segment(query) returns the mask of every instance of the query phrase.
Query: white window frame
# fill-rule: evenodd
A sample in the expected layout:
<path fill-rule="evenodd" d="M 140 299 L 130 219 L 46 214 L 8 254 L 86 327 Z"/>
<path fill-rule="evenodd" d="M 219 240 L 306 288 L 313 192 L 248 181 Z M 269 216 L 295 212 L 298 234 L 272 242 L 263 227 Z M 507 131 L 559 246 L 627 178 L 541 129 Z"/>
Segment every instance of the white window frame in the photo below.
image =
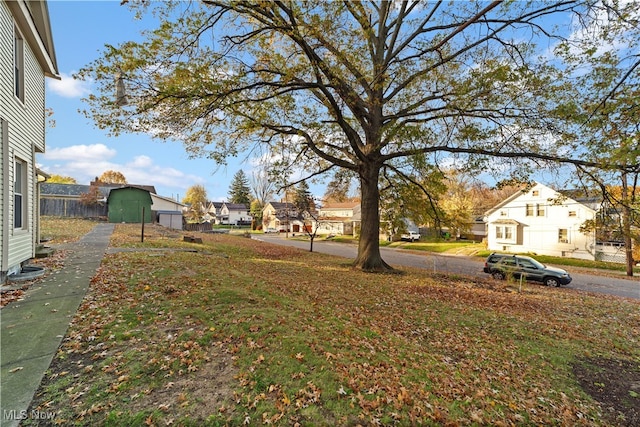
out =
<path fill-rule="evenodd" d="M 14 72 L 14 96 L 23 103 L 25 102 L 25 78 L 24 43 L 24 39 L 18 28 L 14 24 L 14 48 L 13 52 L 14 56 L 13 58 Z"/>
<path fill-rule="evenodd" d="M 495 237 L 497 242 L 506 243 L 516 243 L 516 232 L 517 234 L 516 226 L 512 225 L 497 225 L 495 228 Z"/>
<path fill-rule="evenodd" d="M 569 234 L 569 229 L 565 228 L 559 228 L 558 231 L 558 243 L 570 243 Z"/>
<path fill-rule="evenodd" d="M 512 241 L 513 241 L 514 227 L 509 226 L 505 226 L 504 229 L 504 236 L 505 240 Z"/>
<path fill-rule="evenodd" d="M 27 162 L 15 156 L 14 162 L 13 191 L 13 228 L 17 230 L 22 230 L 27 229 L 28 199 L 28 178 L 27 174 L 28 166 Z"/>
<path fill-rule="evenodd" d="M 529 203 L 528 202 L 525 206 L 525 216 L 530 217 L 534 216 L 534 205 Z"/>

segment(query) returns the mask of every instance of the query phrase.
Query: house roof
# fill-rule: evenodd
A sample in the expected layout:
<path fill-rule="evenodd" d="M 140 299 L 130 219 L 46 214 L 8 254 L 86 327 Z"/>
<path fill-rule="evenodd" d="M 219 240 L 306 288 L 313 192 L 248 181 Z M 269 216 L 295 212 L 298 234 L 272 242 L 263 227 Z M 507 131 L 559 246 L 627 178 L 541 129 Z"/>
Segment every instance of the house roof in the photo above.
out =
<path fill-rule="evenodd" d="M 327 203 L 320 208 L 322 210 L 345 209 L 353 209 L 361 204 L 360 203 L 359 201 L 355 201 L 357 202 L 341 202 Z"/>
<path fill-rule="evenodd" d="M 515 192 L 515 193 L 508 197 L 503 200 L 496 205 L 485 212 L 485 216 L 488 216 L 510 202 L 523 194 L 523 190 L 521 189 Z"/>
<path fill-rule="evenodd" d="M 182 206 L 186 206 L 185 204 L 173 199 L 168 197 L 162 196 L 152 193 L 152 199 L 160 199 L 166 201 L 171 202 L 177 205 Z"/>
<path fill-rule="evenodd" d="M 485 216 L 488 216 L 495 212 L 515 199 L 525 194 L 525 189 L 528 190 L 538 187 L 548 188 L 563 196 L 567 197 L 569 199 L 581 204 L 590 209 L 597 210 L 602 198 L 592 194 L 590 194 L 582 190 L 555 190 L 550 187 L 544 185 L 536 182 L 530 187 L 524 187 L 502 201 L 492 208 L 485 212 Z"/>
<path fill-rule="evenodd" d="M 89 193 L 91 186 L 89 185 L 75 184 L 51 183 L 43 182 L 45 183 L 40 184 L 40 191 L 41 195 L 74 197 L 79 197 L 83 194 Z M 112 190 L 124 188 L 135 188 L 143 190 L 153 194 L 157 197 L 162 197 L 156 195 L 154 186 L 134 185 L 112 184 L 107 185 L 102 185 L 98 186 L 99 191 L 103 196 L 107 197 Z"/>
<path fill-rule="evenodd" d="M 279 202 L 270 202 L 266 205 L 271 205 L 275 210 L 294 209 L 295 209 L 295 207 L 293 203 Z"/>
<path fill-rule="evenodd" d="M 574 200 L 581 203 L 594 209 L 604 201 L 602 194 L 598 193 L 592 193 L 588 191 L 580 189 L 573 189 L 571 190 L 558 190 L 559 193 L 566 197 Z"/>
<path fill-rule="evenodd" d="M 499 219 L 491 223 L 496 224 L 515 225 L 520 225 L 520 222 L 517 221 L 512 219 Z"/>
<path fill-rule="evenodd" d="M 182 216 L 182 212 L 181 211 L 165 210 L 159 210 L 155 212 L 160 215 L 160 214 L 165 215 L 178 215 Z"/>
<path fill-rule="evenodd" d="M 233 203 L 229 203 L 223 202 L 224 205 L 230 210 L 247 210 L 247 208 L 246 204 L 241 203 L 239 204 Z"/>
<path fill-rule="evenodd" d="M 47 2 L 42 0 L 38 1 L 33 0 L 31 1 L 7 1 L 6 3 L 22 33 L 32 50 L 46 76 L 51 78 L 60 79 L 54 45 Z"/>
<path fill-rule="evenodd" d="M 79 197 L 83 194 L 89 193 L 90 187 L 89 185 L 73 184 L 51 183 L 43 182 L 45 183 L 40 184 L 40 194 L 44 196 L 56 196 Z M 98 187 L 100 193 L 106 197 L 111 189 L 106 187 Z"/>
<path fill-rule="evenodd" d="M 150 185 L 128 184 L 105 183 L 100 182 L 99 188 L 103 188 L 101 187 L 113 189 L 124 188 L 136 188 L 141 189 L 153 194 L 157 194 L 154 186 Z"/>

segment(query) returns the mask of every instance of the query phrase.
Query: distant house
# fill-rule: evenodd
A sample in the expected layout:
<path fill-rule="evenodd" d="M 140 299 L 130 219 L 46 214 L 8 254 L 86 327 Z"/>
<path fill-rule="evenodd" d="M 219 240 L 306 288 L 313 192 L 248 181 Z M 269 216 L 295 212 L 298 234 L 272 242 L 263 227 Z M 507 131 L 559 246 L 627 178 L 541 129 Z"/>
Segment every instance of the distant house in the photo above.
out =
<path fill-rule="evenodd" d="M 203 218 L 205 222 L 209 222 L 217 224 L 221 224 L 221 210 L 224 202 L 209 202 L 204 211 L 204 218 Z"/>
<path fill-rule="evenodd" d="M 585 221 L 595 219 L 599 206 L 599 201 L 593 198 L 568 197 L 567 192 L 559 192 L 536 182 L 532 187 L 517 192 L 485 213 L 485 220 L 487 227 L 487 243 L 490 250 L 515 253 L 527 253 L 595 260 L 598 252 L 595 232 L 582 233 L 579 228 Z"/>
<path fill-rule="evenodd" d="M 277 230 L 280 232 L 302 232 L 304 229 L 304 222 L 297 209 L 292 203 L 280 202 L 268 202 L 263 209 L 263 230 L 270 228 Z"/>
<path fill-rule="evenodd" d="M 243 225 L 251 225 L 252 219 L 249 209 L 246 204 L 239 204 L 223 202 L 221 207 L 219 216 L 217 218 L 217 222 L 221 224 L 234 225 L 242 226 Z"/>
<path fill-rule="evenodd" d="M 360 201 L 354 202 L 328 203 L 318 209 L 318 217 L 316 234 L 323 235 L 327 235 L 331 234 L 338 235 L 352 235 L 357 232 L 361 218 L 360 211 Z"/>
<path fill-rule="evenodd" d="M 108 219 L 110 223 L 140 223 L 143 221 L 149 223 L 152 221 L 152 214 L 151 209 L 152 199 L 149 191 L 135 186 L 123 186 L 125 187 L 115 188 L 110 191 L 107 201 L 108 207 Z"/>
<path fill-rule="evenodd" d="M 154 192 L 150 192 L 151 197 L 152 201 L 151 209 L 155 211 L 182 211 L 186 205 L 174 199 L 158 195 Z M 146 187 L 136 186 L 136 187 L 144 189 Z"/>
<path fill-rule="evenodd" d="M 2 196 L 0 200 L 0 228 L 2 236 L 0 247 L 0 282 L 4 282 L 9 274 L 20 272 L 23 263 L 34 257 L 38 243 L 39 216 L 38 211 L 38 180 L 46 178 L 36 170 L 36 153 L 45 153 L 45 77 L 59 79 L 57 63 L 46 1 L 10 1 L 0 0 L 0 186 Z"/>

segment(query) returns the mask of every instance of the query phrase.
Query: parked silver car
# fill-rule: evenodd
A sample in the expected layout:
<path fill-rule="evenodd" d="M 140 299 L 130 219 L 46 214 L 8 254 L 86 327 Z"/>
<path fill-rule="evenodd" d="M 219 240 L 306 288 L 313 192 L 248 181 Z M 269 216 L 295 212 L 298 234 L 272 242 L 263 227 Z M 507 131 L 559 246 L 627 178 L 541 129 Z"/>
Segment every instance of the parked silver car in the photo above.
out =
<path fill-rule="evenodd" d="M 569 284 L 572 280 L 568 272 L 562 269 L 547 266 L 528 256 L 492 253 L 487 259 L 483 270 L 494 278 L 502 280 L 509 276 L 518 279 L 522 277 L 526 280 L 540 282 L 547 286 L 552 286 L 556 287 Z"/>

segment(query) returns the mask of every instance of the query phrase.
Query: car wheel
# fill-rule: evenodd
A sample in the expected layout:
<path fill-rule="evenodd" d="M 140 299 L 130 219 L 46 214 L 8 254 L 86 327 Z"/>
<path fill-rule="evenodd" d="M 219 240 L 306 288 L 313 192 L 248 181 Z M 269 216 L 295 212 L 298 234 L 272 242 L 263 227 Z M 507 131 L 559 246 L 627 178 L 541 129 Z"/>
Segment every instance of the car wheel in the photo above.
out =
<path fill-rule="evenodd" d="M 492 276 L 494 279 L 501 280 L 505 279 L 505 275 L 503 272 L 497 271 L 492 273 Z"/>
<path fill-rule="evenodd" d="M 551 277 L 548 277 L 544 279 L 544 282 L 545 286 L 554 287 L 559 287 L 560 285 L 559 281 L 555 278 Z"/>

